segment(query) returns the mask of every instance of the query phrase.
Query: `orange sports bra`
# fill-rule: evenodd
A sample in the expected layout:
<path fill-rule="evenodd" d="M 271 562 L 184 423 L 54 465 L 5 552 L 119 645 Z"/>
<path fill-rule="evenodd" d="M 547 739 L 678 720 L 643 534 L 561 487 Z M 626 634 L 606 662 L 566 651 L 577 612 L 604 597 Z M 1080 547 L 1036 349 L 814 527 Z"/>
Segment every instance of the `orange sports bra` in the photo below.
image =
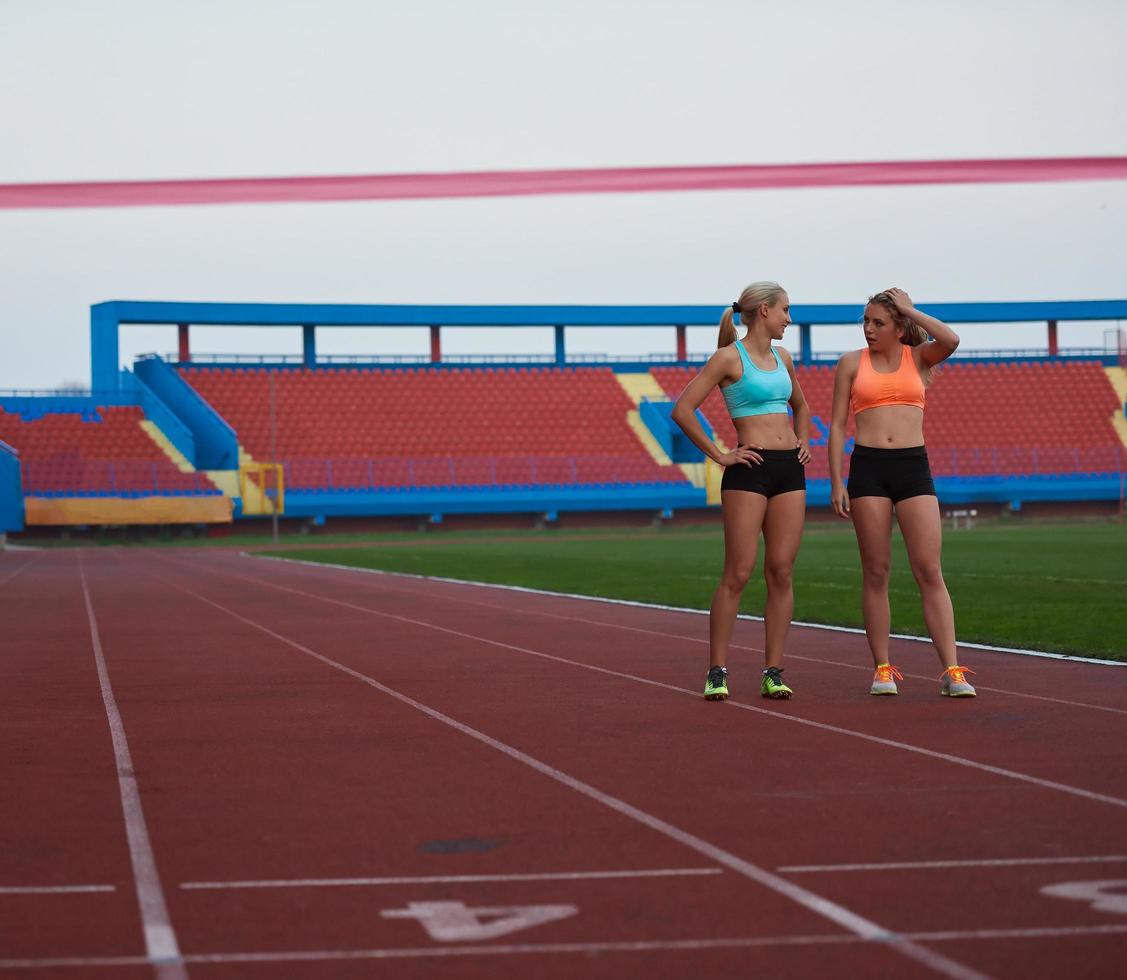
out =
<path fill-rule="evenodd" d="M 902 355 L 897 371 L 886 373 L 877 372 L 872 366 L 870 352 L 866 349 L 861 351 L 859 366 L 850 393 L 852 409 L 855 414 L 876 407 L 890 405 L 910 405 L 924 409 L 925 393 L 923 381 L 915 365 L 910 349 L 907 345 L 901 345 Z"/>

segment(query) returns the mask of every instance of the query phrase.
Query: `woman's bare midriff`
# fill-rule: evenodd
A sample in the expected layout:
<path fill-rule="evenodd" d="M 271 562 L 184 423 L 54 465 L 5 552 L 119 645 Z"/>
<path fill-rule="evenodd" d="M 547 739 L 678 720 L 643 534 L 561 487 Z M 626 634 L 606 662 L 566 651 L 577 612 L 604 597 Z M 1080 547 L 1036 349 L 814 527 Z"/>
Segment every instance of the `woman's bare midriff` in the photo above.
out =
<path fill-rule="evenodd" d="M 923 445 L 923 409 L 910 405 L 887 405 L 867 409 L 855 415 L 856 444 L 874 448 L 907 448 Z"/>
<path fill-rule="evenodd" d="M 797 438 L 789 415 L 784 412 L 766 415 L 741 417 L 733 420 L 740 445 L 775 450 L 797 449 Z"/>

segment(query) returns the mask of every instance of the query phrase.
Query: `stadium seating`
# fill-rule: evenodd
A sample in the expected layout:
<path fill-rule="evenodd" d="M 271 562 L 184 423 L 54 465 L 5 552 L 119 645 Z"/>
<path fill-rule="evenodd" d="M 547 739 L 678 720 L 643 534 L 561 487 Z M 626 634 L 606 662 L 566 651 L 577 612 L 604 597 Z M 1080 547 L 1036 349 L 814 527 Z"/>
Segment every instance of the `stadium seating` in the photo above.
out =
<path fill-rule="evenodd" d="M 939 366 L 928 388 L 925 439 L 933 472 L 938 476 L 1006 474 L 1013 475 L 1118 471 L 1121 443 L 1110 420 L 1118 405 L 1118 399 L 1099 362 L 1028 361 L 953 362 Z M 814 419 L 811 428 L 812 460 L 807 472 L 813 478 L 828 477 L 825 441 L 831 415 L 834 367 L 829 365 L 799 366 L 796 372 Z M 701 408 L 721 440 L 731 447 L 735 442 L 735 431 L 718 390 L 711 393 Z M 650 371 L 670 398 L 676 398 L 696 371 L 688 368 L 656 367 Z M 846 439 L 854 436 L 851 416 Z"/>
<path fill-rule="evenodd" d="M 138 424 L 145 418 L 141 407 L 93 407 L 81 412 L 53 412 L 29 418 L 0 409 L 0 440 L 10 444 L 20 452 L 24 493 L 29 496 L 106 496 L 129 497 L 177 495 L 209 495 L 221 493 L 201 472 L 181 472 Z"/>
<path fill-rule="evenodd" d="M 241 445 L 256 459 L 284 462 L 287 489 L 310 489 L 655 485 L 688 484 L 680 468 L 656 464 L 627 423 L 627 413 L 635 406 L 608 368 L 352 368 L 284 369 L 179 366 L 180 374 L 234 427 Z M 276 430 L 270 432 L 271 397 L 276 408 Z"/>

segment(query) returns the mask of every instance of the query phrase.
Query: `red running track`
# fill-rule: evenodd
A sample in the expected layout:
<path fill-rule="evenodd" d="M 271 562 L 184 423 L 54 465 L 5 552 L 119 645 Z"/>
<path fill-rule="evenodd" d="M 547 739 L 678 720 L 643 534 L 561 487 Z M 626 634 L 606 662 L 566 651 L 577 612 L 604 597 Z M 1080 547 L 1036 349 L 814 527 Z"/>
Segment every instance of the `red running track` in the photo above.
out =
<path fill-rule="evenodd" d="M 978 669 L 978 700 L 938 698 L 934 653 L 923 644 L 897 640 L 893 652 L 907 676 L 899 699 L 870 699 L 863 636 L 796 628 L 787 664 L 796 699 L 767 703 L 755 696 L 761 624 L 740 622 L 732 701 L 714 705 L 699 698 L 707 620 L 692 614 L 251 558 L 220 550 L 114 550 L 0 553 L 0 680 L 6 693 L 0 827 L 0 976 L 205 978 L 504 977 L 1033 977 L 1121 975 L 1127 931 L 1127 669 L 967 650 L 962 659 Z"/>

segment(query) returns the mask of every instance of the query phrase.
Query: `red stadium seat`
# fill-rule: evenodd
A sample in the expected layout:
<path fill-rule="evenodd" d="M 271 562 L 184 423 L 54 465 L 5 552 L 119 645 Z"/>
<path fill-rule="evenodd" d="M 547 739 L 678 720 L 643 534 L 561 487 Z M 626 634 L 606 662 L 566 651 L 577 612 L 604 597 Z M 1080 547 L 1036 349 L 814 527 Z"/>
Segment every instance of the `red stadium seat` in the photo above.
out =
<path fill-rule="evenodd" d="M 508 478 L 472 460 L 491 457 L 504 474 L 523 472 L 528 462 L 503 462 L 503 456 L 532 456 L 538 459 L 601 456 L 620 460 L 607 471 L 620 472 L 622 459 L 638 459 L 640 468 L 634 481 L 685 481 L 681 469 L 654 463 L 627 422 L 627 413 L 635 406 L 608 368 L 505 368 L 318 369 L 304 374 L 279 370 L 275 376 L 278 457 L 282 460 L 351 458 L 376 462 L 377 486 L 395 485 L 407 477 L 378 475 L 403 472 L 382 465 L 387 458 L 410 457 L 422 463 L 414 477 L 420 485 L 474 485 L 488 476 L 499 484 Z M 244 377 L 205 374 L 181 368 L 182 375 L 233 426 L 242 445 L 257 459 L 270 460 L 269 399 L 264 370 Z M 604 482 L 565 467 L 567 479 L 540 479 L 531 482 Z M 338 486 L 353 486 L 364 474 L 341 476 Z M 465 461 L 452 475 L 447 456 Z"/>
<path fill-rule="evenodd" d="M 97 407 L 101 421 L 85 421 L 81 414 L 72 412 L 54 413 L 29 421 L 0 409 L 0 439 L 15 447 L 20 453 L 26 494 L 61 492 L 112 494 L 117 493 L 215 493 L 219 492 L 202 473 L 182 473 L 139 425 L 145 415 L 140 407 Z"/>

